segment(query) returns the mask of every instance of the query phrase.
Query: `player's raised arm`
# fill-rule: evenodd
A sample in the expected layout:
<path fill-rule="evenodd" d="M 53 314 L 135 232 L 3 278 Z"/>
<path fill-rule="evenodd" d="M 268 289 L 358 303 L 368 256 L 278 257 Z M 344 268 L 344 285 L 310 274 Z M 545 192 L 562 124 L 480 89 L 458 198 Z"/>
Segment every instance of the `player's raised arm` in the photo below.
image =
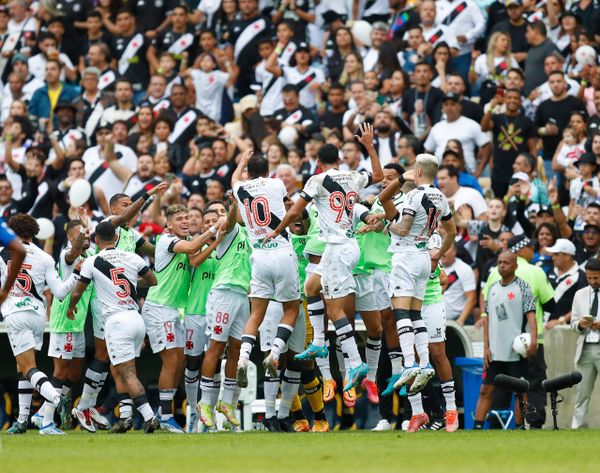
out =
<path fill-rule="evenodd" d="M 246 149 L 242 154 L 239 162 L 237 167 L 232 176 L 231 181 L 231 187 L 234 188 L 237 183 L 242 180 L 242 176 L 245 169 L 249 161 L 252 157 L 255 152 L 251 149 Z"/>
<path fill-rule="evenodd" d="M 432 255 L 432 260 L 439 260 L 448 250 L 451 246 L 455 239 L 457 232 L 456 225 L 453 219 L 451 213 L 449 218 L 443 218 L 441 222 L 445 232 L 443 243 L 437 254 Z"/>
<path fill-rule="evenodd" d="M 66 297 L 72 290 L 78 281 L 79 273 L 82 263 L 82 261 L 75 265 L 74 271 L 66 281 L 63 281 L 58 274 L 51 259 L 50 259 L 46 265 L 45 278 L 47 284 L 54 296 L 61 300 L 65 299 Z"/>
<path fill-rule="evenodd" d="M 400 217 L 399 213 L 394 203 L 393 198 L 398 192 L 401 188 L 404 182 L 402 175 L 398 179 L 393 181 L 380 193 L 379 198 L 381 204 L 384 209 L 385 213 L 385 218 L 389 221 L 393 221 Z"/>
<path fill-rule="evenodd" d="M 374 136 L 374 132 L 372 124 L 365 122 L 360 125 L 359 127 L 361 134 L 360 135 L 355 135 L 355 139 L 361 143 L 365 148 L 371 160 L 372 173 L 371 182 L 375 184 L 381 182 L 384 177 L 382 166 L 373 143 Z"/>
<path fill-rule="evenodd" d="M 200 235 L 195 236 L 192 240 L 180 240 L 176 242 L 172 249 L 172 253 L 184 253 L 190 255 L 197 253 L 205 245 L 216 235 L 219 228 L 226 220 L 222 217 L 217 223 L 217 224 L 211 227 L 205 232 Z"/>
<path fill-rule="evenodd" d="M 154 194 L 162 195 L 167 190 L 168 186 L 167 182 L 162 182 L 150 190 L 149 190 L 139 198 L 120 215 L 111 217 L 111 223 L 116 227 L 125 225 L 133 219 L 141 209 L 146 201 Z"/>
<path fill-rule="evenodd" d="M 303 198 L 299 198 L 293 205 L 286 213 L 281 222 L 274 231 L 267 235 L 263 240 L 263 246 L 270 240 L 275 238 L 286 228 L 293 222 L 301 218 L 305 209 L 308 204 L 307 200 Z"/>

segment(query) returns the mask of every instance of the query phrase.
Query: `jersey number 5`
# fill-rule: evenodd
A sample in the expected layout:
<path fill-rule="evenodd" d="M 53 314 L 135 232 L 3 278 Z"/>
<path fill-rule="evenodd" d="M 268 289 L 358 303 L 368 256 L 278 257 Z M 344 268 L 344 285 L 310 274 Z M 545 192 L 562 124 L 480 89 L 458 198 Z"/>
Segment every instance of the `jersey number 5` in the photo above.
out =
<path fill-rule="evenodd" d="M 250 204 L 249 198 L 244 199 L 244 207 L 249 227 L 254 229 L 253 221 L 260 227 L 268 226 L 271 222 L 271 214 L 267 198 L 263 197 L 255 197 Z M 262 215 L 258 208 L 259 204 L 261 205 Z"/>
<path fill-rule="evenodd" d="M 15 282 L 15 286 L 22 290 L 26 292 L 30 292 L 32 285 L 32 281 L 30 275 L 23 270 L 31 270 L 33 265 L 23 263 L 19 272 L 17 278 Z M 7 266 L 8 272 L 10 272 L 11 265 L 11 261 L 9 259 Z"/>
<path fill-rule="evenodd" d="M 356 198 L 356 192 L 350 191 L 346 195 L 340 191 L 335 191 L 330 194 L 329 200 L 330 204 L 330 208 L 337 213 L 335 223 L 339 223 L 342 219 L 345 211 L 350 213 L 353 209 Z"/>
<path fill-rule="evenodd" d="M 115 286 L 121 288 L 121 290 L 117 290 L 115 294 L 120 298 L 124 299 L 130 296 L 130 289 L 129 284 L 127 280 L 123 275 L 126 269 L 122 268 L 114 268 L 110 270 L 110 272 L 112 281 Z"/>

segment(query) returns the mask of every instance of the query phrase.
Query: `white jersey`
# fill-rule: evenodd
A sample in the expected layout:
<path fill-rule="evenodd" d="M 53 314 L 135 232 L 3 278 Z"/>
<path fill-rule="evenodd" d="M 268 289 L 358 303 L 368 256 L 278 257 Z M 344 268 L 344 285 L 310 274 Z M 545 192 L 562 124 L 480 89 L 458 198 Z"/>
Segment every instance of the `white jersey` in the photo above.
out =
<path fill-rule="evenodd" d="M 286 213 L 284 201 L 287 196 L 287 191 L 281 179 L 265 178 L 257 178 L 235 184 L 233 192 L 239 204 L 240 211 L 246 227 L 253 249 L 276 249 L 291 246 L 285 230 L 263 248 L 262 241 L 265 236 L 276 228 L 281 222 Z"/>
<path fill-rule="evenodd" d="M 316 106 L 316 100 L 317 92 L 312 86 L 314 83 L 321 84 L 325 82 L 325 77 L 322 70 L 313 66 L 309 66 L 307 70 L 303 72 L 299 71 L 297 67 L 291 67 L 286 66 L 282 67 L 283 75 L 287 84 L 293 84 L 299 89 L 299 103 L 306 108 L 310 109 Z"/>
<path fill-rule="evenodd" d="M 139 312 L 139 308 L 137 300 L 137 278 L 147 273 L 149 269 L 145 261 L 139 255 L 113 248 L 108 248 L 102 250 L 97 254 L 86 259 L 82 267 L 80 279 L 85 282 L 93 282 L 98 301 L 102 309 L 102 315 L 105 319 L 113 314 L 129 310 Z"/>
<path fill-rule="evenodd" d="M 85 178 L 92 185 L 101 189 L 108 200 L 114 195 L 123 191 L 124 184 L 107 165 L 105 160 L 100 154 L 99 146 L 94 146 L 87 149 L 82 156 L 85 166 Z M 132 173 L 136 171 L 137 161 L 137 156 L 131 148 L 116 143 L 114 150 L 119 163 L 131 171 Z"/>
<path fill-rule="evenodd" d="M 331 169 L 323 173 L 312 176 L 308 181 L 301 193 L 301 197 L 308 201 L 314 200 L 319 220 L 320 234 L 319 239 L 327 243 L 345 243 L 354 238 L 353 215 L 354 204 L 360 190 L 371 185 L 371 174 L 367 172 L 343 171 L 336 169 Z"/>
<path fill-rule="evenodd" d="M 6 317 L 22 311 L 35 312 L 42 317 L 46 317 L 47 313 L 46 306 L 46 299 L 43 293 L 47 285 L 55 297 L 62 300 L 71 292 L 78 279 L 74 273 L 67 280 L 63 282 L 56 271 L 53 258 L 38 247 L 31 243 L 24 243 L 26 255 L 18 276 L 1 308 L 2 314 Z M 5 249 L 2 253 L 2 258 L 7 266 L 6 273 L 10 264 L 9 252 Z"/>
<path fill-rule="evenodd" d="M 424 252 L 427 251 L 427 242 L 437 227 L 440 220 L 449 220 L 452 216 L 447 200 L 440 190 L 431 185 L 420 186 L 406 194 L 406 198 L 402 205 L 401 214 L 403 217 L 409 215 L 413 217 L 413 222 L 407 236 L 403 237 L 395 234 L 391 231 L 391 244 L 389 250 L 392 252 L 399 252 L 409 249 L 417 249 Z"/>

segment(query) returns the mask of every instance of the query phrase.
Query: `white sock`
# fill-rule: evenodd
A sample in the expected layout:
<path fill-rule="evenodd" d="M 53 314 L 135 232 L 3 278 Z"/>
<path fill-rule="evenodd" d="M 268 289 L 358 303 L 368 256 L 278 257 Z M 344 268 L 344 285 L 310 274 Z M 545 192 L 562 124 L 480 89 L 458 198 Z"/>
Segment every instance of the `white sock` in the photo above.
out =
<path fill-rule="evenodd" d="M 374 339 L 368 336 L 366 344 L 366 362 L 369 368 L 369 370 L 366 379 L 373 382 L 376 382 L 377 371 L 379 360 L 382 344 L 381 338 Z"/>
<path fill-rule="evenodd" d="M 145 422 L 149 421 L 154 417 L 154 413 L 149 403 L 146 395 L 145 394 L 132 399 L 135 405 L 138 412 L 142 415 Z"/>
<path fill-rule="evenodd" d="M 425 413 L 424 412 L 421 393 L 417 393 L 413 394 L 407 395 L 411 405 L 412 414 L 413 416 L 421 414 Z"/>
<path fill-rule="evenodd" d="M 55 405 L 51 403 L 47 402 L 44 409 L 44 416 L 42 424 L 42 426 L 46 426 L 54 422 L 54 416 L 56 408 L 56 405 Z"/>
<path fill-rule="evenodd" d="M 18 419 L 17 419 L 19 423 L 27 423 L 29 417 L 31 405 L 32 396 L 33 392 L 33 385 L 26 378 L 19 374 L 18 389 L 18 402 L 19 408 Z M 40 414 L 43 415 L 43 410 L 42 412 L 40 408 Z"/>
<path fill-rule="evenodd" d="M 223 384 L 223 391 L 222 402 L 226 404 L 232 404 L 235 391 L 235 389 L 237 386 L 237 382 L 235 378 L 231 378 L 225 377 Z"/>
<path fill-rule="evenodd" d="M 446 406 L 446 410 L 457 410 L 456 402 L 455 397 L 455 390 L 454 379 L 449 380 L 441 383 L 441 387 L 443 395 L 445 400 Z"/>
<path fill-rule="evenodd" d="M 128 393 L 118 393 L 119 402 L 118 407 L 119 405 L 119 419 L 128 419 L 132 417 L 133 413 L 133 401 L 130 397 Z"/>
<path fill-rule="evenodd" d="M 300 383 L 300 371 L 292 371 L 288 367 L 281 378 L 281 396 L 277 418 L 279 419 L 283 419 L 289 416 L 291 407 L 293 400 L 297 393 Z"/>
<path fill-rule="evenodd" d="M 35 368 L 33 368 L 26 374 L 30 382 L 47 401 L 57 407 L 60 401 L 60 394 L 52 385 L 45 374 Z"/>
<path fill-rule="evenodd" d="M 403 357 L 404 359 L 404 367 L 411 367 L 415 364 L 414 345 L 415 338 L 414 331 L 410 318 L 409 310 L 395 309 L 394 311 L 394 315 L 396 319 L 396 325 Z"/>
<path fill-rule="evenodd" d="M 213 392 L 215 388 L 214 385 L 214 378 L 208 378 L 203 376 L 200 378 L 201 398 L 201 404 L 207 404 L 212 405 L 211 400 L 213 396 Z M 218 390 L 217 393 L 218 396 Z"/>
<path fill-rule="evenodd" d="M 388 355 L 391 363 L 392 369 L 392 374 L 399 374 L 402 370 L 403 364 L 402 366 L 403 361 L 402 354 L 400 347 L 393 347 L 388 350 Z"/>
<path fill-rule="evenodd" d="M 343 318 L 334 322 L 336 334 L 340 341 L 340 345 L 345 358 L 348 360 L 348 364 L 347 368 L 356 368 L 361 365 L 362 362 L 354 336 L 354 331 L 351 324 L 347 318 Z"/>
<path fill-rule="evenodd" d="M 313 329 L 313 339 L 312 343 L 317 346 L 325 346 L 325 339 L 324 318 L 325 310 L 323 301 L 320 296 L 312 296 L 307 298 L 307 305 L 309 320 Z"/>
<path fill-rule="evenodd" d="M 279 359 L 280 355 L 283 351 L 294 329 L 295 328 L 291 326 L 286 324 L 279 324 L 277 328 L 276 336 L 273 342 L 273 345 L 271 351 L 272 356 L 277 360 Z"/>
<path fill-rule="evenodd" d="M 415 348 L 416 352 L 419 357 L 419 367 L 424 368 L 429 365 L 429 350 L 428 348 L 429 340 L 425 324 L 418 311 L 411 311 L 414 315 L 418 314 L 419 318 L 412 321 L 415 335 L 414 334 Z"/>
<path fill-rule="evenodd" d="M 249 360 L 253 347 L 256 341 L 256 336 L 247 334 L 242 334 L 242 342 L 240 350 L 240 358 L 245 358 L 243 359 Z"/>
<path fill-rule="evenodd" d="M 279 389 L 280 379 L 271 377 L 267 374 L 265 374 L 263 387 L 265 400 L 265 414 L 266 418 L 270 418 L 276 416 L 276 400 L 278 395 Z"/>
<path fill-rule="evenodd" d="M 331 372 L 329 356 L 325 358 L 316 358 L 315 361 L 320 372 L 324 380 L 329 380 L 333 379 Z M 329 341 L 327 341 L 325 345 L 329 347 Z"/>
<path fill-rule="evenodd" d="M 188 403 L 188 407 L 194 409 L 198 401 L 199 377 L 199 370 L 190 370 L 186 368 L 184 377 L 185 381 L 185 387 L 186 395 Z"/>

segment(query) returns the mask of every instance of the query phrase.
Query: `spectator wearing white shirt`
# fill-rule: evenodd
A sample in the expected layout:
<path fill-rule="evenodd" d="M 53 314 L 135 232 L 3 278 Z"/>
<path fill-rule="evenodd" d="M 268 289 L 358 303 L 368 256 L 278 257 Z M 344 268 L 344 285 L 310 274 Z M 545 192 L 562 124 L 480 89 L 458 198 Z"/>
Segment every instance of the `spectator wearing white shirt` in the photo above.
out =
<path fill-rule="evenodd" d="M 481 215 L 487 211 L 487 204 L 481 193 L 474 189 L 469 187 L 464 187 L 459 185 L 459 173 L 458 169 L 452 166 L 441 165 L 437 174 L 437 186 L 447 199 L 452 202 L 457 213 L 463 205 L 468 205 L 473 211 L 474 218 L 478 219 Z"/>
<path fill-rule="evenodd" d="M 477 303 L 476 280 L 474 271 L 470 266 L 460 259 L 456 257 L 456 247 L 454 243 L 440 260 L 444 268 L 447 278 L 447 286 L 443 295 L 446 312 L 446 316 L 448 320 L 454 320 L 463 326 L 471 314 Z"/>
<path fill-rule="evenodd" d="M 29 69 L 33 76 L 40 80 L 45 80 L 45 67 L 48 59 L 58 60 L 62 65 L 60 78 L 62 82 L 66 79 L 73 81 L 77 79 L 77 72 L 74 66 L 68 56 L 58 50 L 58 42 L 56 38 L 52 33 L 46 32 L 40 34 L 38 41 L 38 46 L 41 52 L 29 58 L 28 63 Z"/>
<path fill-rule="evenodd" d="M 441 163 L 446 144 L 452 138 L 457 139 L 462 142 L 466 168 L 478 178 L 490 158 L 491 146 L 488 135 L 481 130 L 480 124 L 461 115 L 462 105 L 460 95 L 449 92 L 444 97 L 442 103 L 442 110 L 447 119 L 436 123 L 432 128 L 424 144 L 426 152 L 434 153 Z M 475 147 L 479 148 L 476 159 L 475 152 Z"/>

